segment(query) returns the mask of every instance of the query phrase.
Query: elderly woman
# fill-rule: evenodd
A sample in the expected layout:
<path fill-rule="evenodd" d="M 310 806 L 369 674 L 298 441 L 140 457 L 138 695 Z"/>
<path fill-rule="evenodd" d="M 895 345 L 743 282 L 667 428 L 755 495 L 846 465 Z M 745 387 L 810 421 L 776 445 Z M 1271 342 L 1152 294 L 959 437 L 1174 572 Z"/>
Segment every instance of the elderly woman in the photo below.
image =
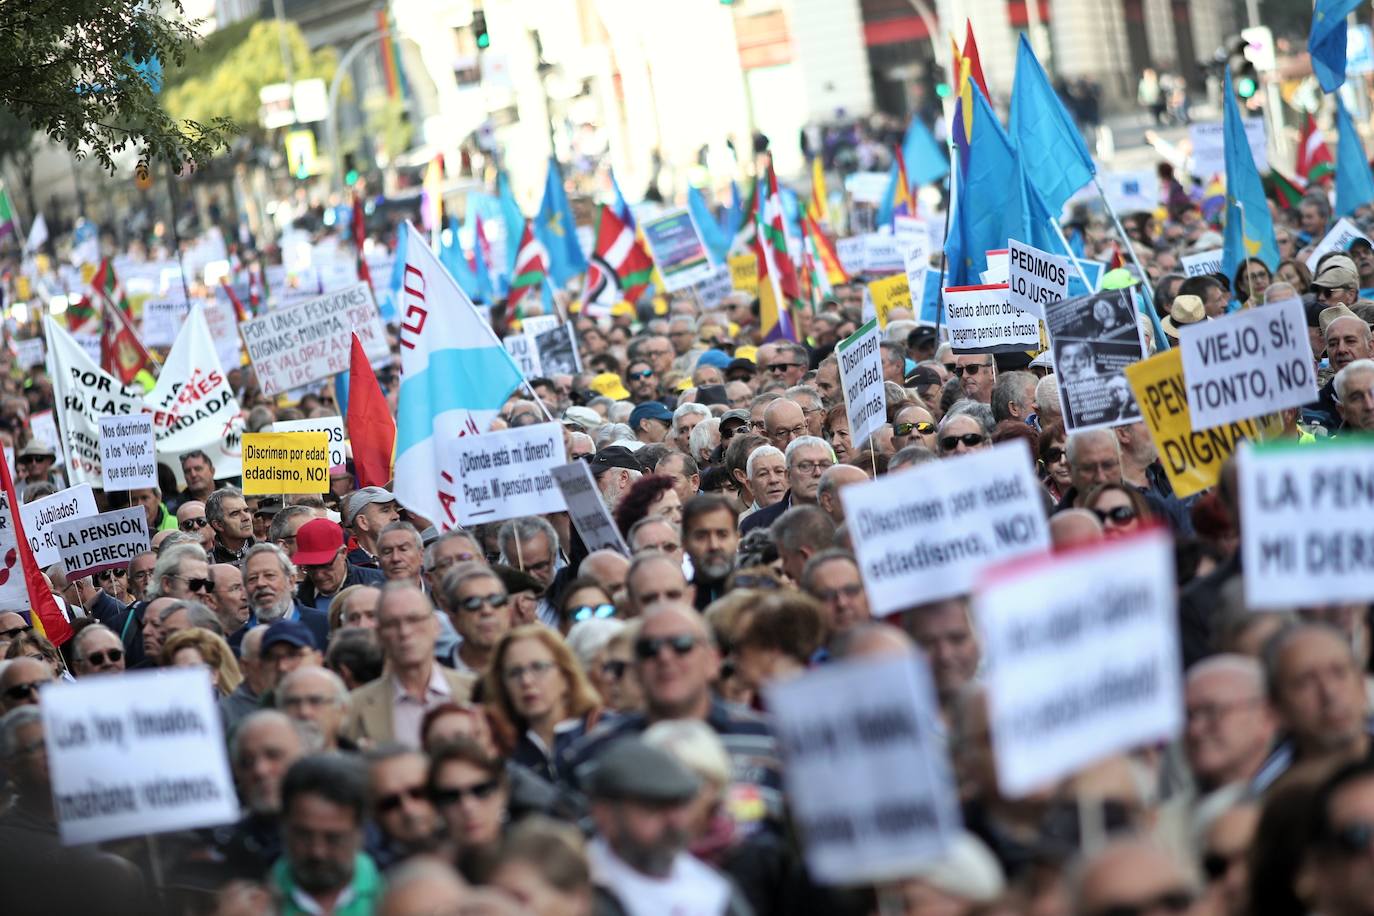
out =
<path fill-rule="evenodd" d="M 622 497 L 615 510 L 615 521 L 623 536 L 627 536 L 631 527 L 640 520 L 651 515 L 666 517 L 673 525 L 680 525 L 682 504 L 673 486 L 674 480 L 666 475 L 652 474 L 635 481 Z"/>
<path fill-rule="evenodd" d="M 173 634 L 162 646 L 160 659 L 162 667 L 204 667 L 210 672 L 213 684 L 220 697 L 225 697 L 234 692 L 243 679 L 240 669 L 226 641 L 215 633 L 199 628 L 191 628 Z"/>

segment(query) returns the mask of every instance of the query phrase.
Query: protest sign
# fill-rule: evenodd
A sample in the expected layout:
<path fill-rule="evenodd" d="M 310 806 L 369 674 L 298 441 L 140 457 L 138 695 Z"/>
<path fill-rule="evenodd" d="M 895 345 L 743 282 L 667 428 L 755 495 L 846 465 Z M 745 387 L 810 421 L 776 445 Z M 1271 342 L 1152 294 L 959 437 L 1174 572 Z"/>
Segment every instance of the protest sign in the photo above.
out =
<path fill-rule="evenodd" d="M 150 348 L 169 348 L 174 342 L 181 322 L 189 309 L 189 302 L 183 298 L 154 298 L 143 302 L 141 327 L 143 344 Z"/>
<path fill-rule="evenodd" d="M 924 464 L 900 474 L 846 486 L 839 492 L 873 614 L 886 615 L 917 604 L 968 593 L 980 572 L 989 564 L 1049 549 L 1049 539 L 1040 487 L 1025 443 L 1008 442 L 957 457 Z"/>
<path fill-rule="evenodd" d="M 4 493 L 0 491 L 0 611 L 14 610 L 31 611 L 31 604 L 17 550 L 17 527 L 11 507 Z M 13 480 L 13 470 L 11 465 L 11 474 Z"/>
<path fill-rule="evenodd" d="M 44 317 L 44 327 L 48 343 L 48 374 L 52 381 L 55 409 L 61 412 L 60 425 L 66 436 L 68 459 L 65 466 L 70 483 L 103 483 L 100 446 L 99 418 L 103 416 L 125 416 L 142 412 L 144 408 L 142 394 L 137 388 L 124 386 L 94 363 L 68 333 L 57 325 L 51 317 Z"/>
<path fill-rule="evenodd" d="M 1190 174 L 1204 182 L 1214 176 L 1225 176 L 1224 127 L 1221 121 L 1195 122 L 1190 123 L 1188 133 L 1192 148 L 1192 158 L 1189 169 Z M 1247 142 L 1257 170 L 1262 175 L 1268 170 L 1267 143 L 1263 117 L 1247 117 L 1243 119 Z"/>
<path fill-rule="evenodd" d="M 894 236 L 881 233 L 870 233 L 861 237 L 863 241 L 863 258 L 864 272 L 870 274 L 886 274 L 904 272 L 905 261 L 902 247 Z"/>
<path fill-rule="evenodd" d="M 1125 373 L 1156 447 L 1162 465 L 1176 496 L 1185 499 L 1217 483 L 1223 463 L 1237 450 L 1241 440 L 1260 441 L 1262 427 L 1255 421 L 1247 420 L 1194 431 L 1187 402 L 1181 350 L 1174 348 L 1124 368 Z"/>
<path fill-rule="evenodd" d="M 945 288 L 944 295 L 949 339 L 954 351 L 962 353 L 993 353 L 1023 351 L 1040 347 L 1039 324 L 1035 316 L 1011 305 L 1008 283 Z"/>
<path fill-rule="evenodd" d="M 913 233 L 903 244 L 904 266 L 907 278 L 910 298 L 914 301 L 916 297 L 915 292 L 924 292 L 926 275 L 930 268 L 931 245 L 928 229 L 924 223 L 918 223 L 920 231 Z"/>
<path fill-rule="evenodd" d="M 1121 425 L 1139 421 L 1140 411 L 1123 372 L 1125 367 L 1144 358 L 1146 350 L 1129 289 L 1118 289 L 1046 304 L 1046 324 L 1052 343 L 1054 366 L 1066 428 L 1071 432 Z"/>
<path fill-rule="evenodd" d="M 999 784 L 1004 797 L 1021 797 L 1112 754 L 1176 736 L 1182 725 L 1182 698 L 1172 537 L 1159 529 L 1065 554 L 1022 561 L 989 571 L 974 595 L 974 617 L 978 622 L 986 662 L 989 722 Z"/>
<path fill-rule="evenodd" d="M 757 257 L 750 253 L 731 256 L 728 260 L 728 265 L 730 269 L 732 286 L 734 290 L 756 294 L 758 290 Z"/>
<path fill-rule="evenodd" d="M 99 437 L 102 485 L 106 492 L 158 487 L 156 449 L 151 413 L 141 413 L 124 416 L 105 416 L 99 418 Z"/>
<path fill-rule="evenodd" d="M 205 667 L 177 667 L 152 671 L 130 671 L 118 677 L 91 678 L 44 687 L 41 707 L 54 810 L 62 844 L 72 845 L 232 823 L 241 816 L 209 672 Z"/>
<path fill-rule="evenodd" d="M 836 254 L 844 271 L 852 277 L 857 277 L 865 271 L 865 243 L 863 237 L 844 237 L 836 240 Z"/>
<path fill-rule="evenodd" d="M 887 417 L 880 344 L 881 334 L 876 320 L 870 320 L 849 337 L 839 343 L 835 349 L 839 362 L 839 374 L 852 440 L 856 449 L 860 448 L 867 439 L 885 425 Z"/>
<path fill-rule="evenodd" d="M 1109 204 L 1119 213 L 1152 212 L 1159 206 L 1159 178 L 1153 170 L 1143 171 L 1100 172 L 1098 176 Z M 1076 198 L 1092 199 L 1096 197 L 1091 183 Z"/>
<path fill-rule="evenodd" d="M 1220 273 L 1224 251 L 1223 249 L 1213 249 L 1206 251 L 1184 256 L 1180 260 L 1185 276 L 1190 278 L 1203 275 Z"/>
<path fill-rule="evenodd" d="M 53 448 L 56 458 L 55 463 L 56 467 L 65 467 L 66 463 L 65 454 L 53 410 L 50 409 L 36 412 L 30 415 L 29 420 L 30 429 L 34 439 Z"/>
<path fill-rule="evenodd" d="M 16 362 L 20 368 L 26 370 L 44 363 L 46 355 L 46 351 L 43 339 L 39 337 L 15 340 Z"/>
<path fill-rule="evenodd" d="M 349 369 L 352 335 L 356 332 L 370 361 L 383 360 L 389 357 L 389 345 L 369 287 L 365 282 L 278 309 L 240 324 L 244 341 L 264 394 L 272 395 Z"/>
<path fill-rule="evenodd" d="M 329 451 L 328 461 L 330 469 L 343 468 L 346 464 L 345 435 L 343 418 L 338 416 L 289 421 L 276 421 L 267 431 L 278 433 L 322 432 L 326 434 Z"/>
<path fill-rule="evenodd" d="M 557 325 L 534 336 L 534 343 L 541 369 L 537 374 L 550 377 L 559 374 L 573 375 L 582 371 L 572 323 Z"/>
<path fill-rule="evenodd" d="M 522 333 L 516 334 L 509 334 L 502 339 L 502 344 L 522 374 L 527 379 L 534 378 L 542 375 L 543 373 L 536 344 L 530 335 Z"/>
<path fill-rule="evenodd" d="M 91 575 L 110 569 L 123 569 L 139 554 L 149 550 L 149 534 L 145 509 L 139 506 L 91 516 L 65 520 L 52 527 L 68 580 Z"/>
<path fill-rule="evenodd" d="M 522 332 L 533 337 L 560 325 L 560 319 L 558 315 L 531 315 L 520 319 L 520 328 Z"/>
<path fill-rule="evenodd" d="M 25 535 L 39 567 L 44 568 L 60 562 L 62 558 L 54 530 L 57 524 L 67 520 L 93 516 L 98 512 L 91 485 L 80 484 L 20 506 L 20 513 Z"/>
<path fill-rule="evenodd" d="M 1313 250 L 1306 262 L 1309 271 L 1315 273 L 1317 264 L 1325 254 L 1335 251 L 1345 253 L 1349 251 L 1353 242 L 1360 239 L 1369 241 L 1368 237 L 1348 218 L 1343 217 L 1335 225 L 1321 240 Z"/>
<path fill-rule="evenodd" d="M 880 204 L 887 192 L 892 180 L 887 171 L 860 171 L 847 174 L 844 179 L 844 187 L 853 202 Z"/>
<path fill-rule="evenodd" d="M 1009 249 L 989 250 L 986 254 L 987 269 L 982 273 L 981 277 L 983 284 L 1003 284 L 1008 281 L 1010 265 L 1009 256 Z"/>
<path fill-rule="evenodd" d="M 714 270 L 710 277 L 693 285 L 690 290 L 697 300 L 700 307 L 704 310 L 714 309 L 720 306 L 726 298 L 734 290 L 731 269 L 728 265 L 722 265 Z"/>
<path fill-rule="evenodd" d="M 900 878 L 919 866 L 939 857 L 960 827 L 959 810 L 931 676 L 924 660 L 914 652 L 893 657 L 836 662 L 809 671 L 797 678 L 775 680 L 764 688 L 770 722 L 785 764 L 784 775 L 788 803 L 804 845 L 807 866 L 813 880 L 822 884 L 868 884 Z"/>
<path fill-rule="evenodd" d="M 1368 484 L 1374 477 L 1374 439 L 1362 437 L 1328 439 L 1300 447 L 1296 439 L 1241 447 L 1238 463 L 1241 518 L 1241 565 L 1244 576 L 1246 607 L 1257 609 L 1305 607 L 1314 604 L 1366 603 L 1374 599 L 1374 538 L 1369 525 L 1374 499 Z"/>
<path fill-rule="evenodd" d="M 885 328 L 891 311 L 898 308 L 912 310 L 912 303 L 907 276 L 902 273 L 871 281 L 866 286 L 874 307 L 874 314 L 880 326 Z"/>
<path fill-rule="evenodd" d="M 328 433 L 320 432 L 264 432 L 243 434 L 243 491 L 245 495 L 288 494 L 315 494 L 327 492 L 329 488 L 330 450 Z"/>
<path fill-rule="evenodd" d="M 584 544 L 589 552 L 601 549 L 615 550 L 629 557 L 630 552 L 609 512 L 608 508 L 586 461 L 574 461 L 566 465 L 550 468 L 550 474 L 557 485 L 566 505 L 567 510 Z"/>
<path fill-rule="evenodd" d="M 1317 399 L 1316 376 L 1302 303 L 1295 299 L 1180 327 L 1180 346 L 1189 410 L 1195 429 L 1204 429 L 1310 403 Z"/>
<path fill-rule="evenodd" d="M 699 232 L 687 210 L 679 209 L 640 224 L 652 256 L 662 276 L 667 292 L 676 292 L 710 277 L 714 270 Z"/>
<path fill-rule="evenodd" d="M 465 436 L 449 442 L 441 458 L 439 499 L 449 518 L 432 520 L 443 528 L 498 521 L 510 518 L 564 511 L 566 506 L 560 491 L 551 474 L 552 469 L 567 463 L 561 426 L 556 423 L 543 423 L 475 436 Z"/>
<path fill-rule="evenodd" d="M 1054 255 L 1013 239 L 1009 241 L 1009 272 L 1008 281 L 1009 301 L 1011 306 L 1039 319 L 1043 319 L 1045 302 L 1062 300 L 1068 296 L 1070 267 L 1067 259 Z"/>

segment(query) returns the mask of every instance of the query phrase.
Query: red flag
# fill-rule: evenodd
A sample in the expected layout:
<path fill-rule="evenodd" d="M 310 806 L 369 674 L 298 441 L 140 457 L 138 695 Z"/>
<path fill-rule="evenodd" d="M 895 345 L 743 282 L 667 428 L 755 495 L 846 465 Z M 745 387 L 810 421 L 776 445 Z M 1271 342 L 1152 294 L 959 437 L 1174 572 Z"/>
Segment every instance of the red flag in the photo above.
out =
<path fill-rule="evenodd" d="M 233 290 L 227 279 L 221 279 L 221 285 L 230 301 L 235 313 L 237 322 L 243 322 L 248 320 L 248 315 L 241 301 Z"/>
<path fill-rule="evenodd" d="M 970 75 L 986 98 L 992 98 L 989 94 L 981 66 L 980 58 L 973 31 L 971 21 L 966 20 L 966 37 L 962 53 L 962 57 L 968 61 L 970 68 Z"/>
<path fill-rule="evenodd" d="M 384 486 L 391 480 L 393 456 L 397 427 L 359 338 L 355 333 L 352 340 L 347 415 L 347 428 L 352 447 L 357 487 Z"/>
<path fill-rule="evenodd" d="M 123 310 L 107 299 L 102 306 L 101 356 L 101 368 L 119 379 L 122 384 L 128 385 L 143 371 L 154 365 L 154 360 Z"/>
<path fill-rule="evenodd" d="M 30 602 L 32 626 L 56 646 L 61 646 L 73 636 L 73 629 L 58 606 L 48 580 L 37 564 L 24 531 L 18 500 L 7 462 L 0 459 L 0 482 L 8 507 L 8 512 L 13 525 L 17 552 Z M 9 576 L 15 557 L 11 554 L 3 558 L 4 568 L 0 575 Z"/>

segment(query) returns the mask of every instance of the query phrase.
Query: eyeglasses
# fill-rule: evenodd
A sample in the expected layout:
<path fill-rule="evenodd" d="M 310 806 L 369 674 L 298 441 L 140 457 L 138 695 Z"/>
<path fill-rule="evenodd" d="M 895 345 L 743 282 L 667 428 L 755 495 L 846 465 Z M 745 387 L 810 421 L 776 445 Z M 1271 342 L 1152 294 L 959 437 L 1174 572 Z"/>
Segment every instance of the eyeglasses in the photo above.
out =
<path fill-rule="evenodd" d="M 213 591 L 214 585 L 213 580 L 208 578 L 190 577 L 182 576 L 178 574 L 168 574 L 169 578 L 181 579 L 187 583 L 187 587 L 189 591 L 194 592 L 202 591 L 209 593 Z"/>
<path fill-rule="evenodd" d="M 320 708 L 337 702 L 339 698 L 325 695 L 305 695 L 284 696 L 281 700 L 282 705 L 288 708 Z"/>
<path fill-rule="evenodd" d="M 1359 855 L 1367 851 L 1374 840 L 1374 823 L 1362 822 L 1356 822 L 1340 827 L 1333 827 L 1328 844 L 1337 853 L 1347 856 Z"/>
<path fill-rule="evenodd" d="M 813 593 L 817 599 L 828 604 L 836 602 L 840 597 L 855 598 L 863 594 L 863 585 L 859 583 L 853 583 L 833 589 L 819 590 Z"/>
<path fill-rule="evenodd" d="M 22 625 L 20 626 L 6 630 L 0 631 L 0 639 L 12 640 L 21 634 L 31 631 L 32 627 L 28 625 Z"/>
<path fill-rule="evenodd" d="M 772 363 L 767 367 L 767 371 L 772 373 L 785 372 L 791 369 L 805 368 L 804 364 L 798 363 Z"/>
<path fill-rule="evenodd" d="M 434 803 L 439 806 L 446 807 L 461 802 L 464 798 L 471 797 L 480 801 L 489 799 L 501 786 L 500 779 L 493 779 L 488 781 L 468 786 L 437 787 L 432 791 L 431 796 Z"/>
<path fill-rule="evenodd" d="M 107 660 L 111 663 L 117 663 L 123 659 L 124 653 L 122 649 L 115 648 L 107 650 L 100 650 L 90 653 L 86 658 L 87 662 L 94 666 L 100 666 L 105 664 Z"/>
<path fill-rule="evenodd" d="M 1137 517 L 1135 509 L 1130 506 L 1118 506 L 1106 510 L 1094 509 L 1093 512 L 1104 525 L 1109 523 L 1119 525 L 1132 521 Z"/>
<path fill-rule="evenodd" d="M 945 363 L 941 365 L 943 365 L 947 372 L 954 374 L 957 367 L 957 363 Z"/>
<path fill-rule="evenodd" d="M 970 376 L 977 375 L 983 368 L 991 368 L 991 364 L 971 364 L 962 366 L 956 365 L 951 370 L 956 377 Z"/>
<path fill-rule="evenodd" d="M 1059 462 L 1065 458 L 1066 454 L 1064 448 L 1052 447 L 1046 450 L 1044 457 L 1045 464 L 1054 464 Z"/>
<path fill-rule="evenodd" d="M 475 595 L 462 600 L 458 604 L 463 610 L 474 613 L 479 612 L 484 604 L 494 608 L 504 607 L 508 602 L 509 596 L 505 594 L 493 594 L 485 596 Z"/>
<path fill-rule="evenodd" d="M 664 646 L 669 648 L 675 656 L 681 657 L 691 652 L 698 645 L 698 638 L 690 633 L 666 637 L 643 637 L 637 640 L 634 647 L 636 656 L 639 660 L 644 661 L 658 658 Z"/>
<path fill-rule="evenodd" d="M 833 462 L 824 460 L 816 461 L 799 461 L 794 468 L 802 474 L 807 475 L 815 473 L 822 473 L 827 469 L 833 466 Z"/>
<path fill-rule="evenodd" d="M 790 428 L 773 430 L 768 433 L 769 438 L 782 437 L 786 437 L 797 438 L 807 433 L 807 427 L 804 423 Z"/>
<path fill-rule="evenodd" d="M 96 579 L 101 582 L 109 582 L 116 578 L 123 579 L 126 577 L 126 571 L 123 569 L 115 569 L 113 570 L 106 570 L 97 574 Z"/>
<path fill-rule="evenodd" d="M 203 517 L 193 517 L 185 519 L 178 523 L 179 530 L 186 531 L 196 530 L 206 527 L 208 524 L 207 518 Z"/>
<path fill-rule="evenodd" d="M 582 605 L 572 609 L 572 619 L 579 622 L 590 619 L 603 619 L 613 617 L 616 612 L 615 604 L 603 603 L 596 605 Z"/>
<path fill-rule="evenodd" d="M 1091 912 L 1088 916 L 1148 916 L 1153 913 L 1165 912 L 1172 913 L 1184 913 L 1192 907 L 1196 897 L 1184 887 L 1164 892 L 1154 897 L 1139 901 L 1109 904 Z"/>
<path fill-rule="evenodd" d="M 519 683 L 527 673 L 535 679 L 539 679 L 557 667 L 554 662 L 541 660 L 532 662 L 526 665 L 508 668 L 504 673 L 503 678 L 509 683 Z"/>
<path fill-rule="evenodd" d="M 5 690 L 6 697 L 15 701 L 23 701 L 29 699 L 37 692 L 39 688 L 50 682 L 48 681 L 33 681 L 14 685 Z"/>
<path fill-rule="evenodd" d="M 921 435 L 928 435 L 936 430 L 935 424 L 925 421 L 920 421 L 915 423 L 896 423 L 893 427 L 894 433 L 899 436 L 907 436 L 911 434 L 913 430 Z"/>
<path fill-rule="evenodd" d="M 417 802 L 426 800 L 427 794 L 424 786 L 414 786 L 377 798 L 375 804 L 376 810 L 380 813 L 389 813 L 402 807 L 406 800 Z"/>
<path fill-rule="evenodd" d="M 623 677 L 628 668 L 628 662 L 621 660 L 613 660 L 602 663 L 601 672 L 604 677 L 613 680 L 618 680 Z"/>
<path fill-rule="evenodd" d="M 1319 301 L 1332 295 L 1339 292 L 1346 292 L 1350 287 L 1327 287 L 1313 286 L 1315 298 Z"/>
<path fill-rule="evenodd" d="M 651 369 L 647 369 L 640 372 L 633 372 L 627 373 L 627 380 L 640 380 L 650 378 L 656 373 Z"/>
<path fill-rule="evenodd" d="M 943 451 L 952 451 L 960 442 L 970 449 L 985 442 L 985 436 L 978 434 L 970 433 L 959 436 L 948 436 L 942 437 L 939 441 L 939 445 Z"/>

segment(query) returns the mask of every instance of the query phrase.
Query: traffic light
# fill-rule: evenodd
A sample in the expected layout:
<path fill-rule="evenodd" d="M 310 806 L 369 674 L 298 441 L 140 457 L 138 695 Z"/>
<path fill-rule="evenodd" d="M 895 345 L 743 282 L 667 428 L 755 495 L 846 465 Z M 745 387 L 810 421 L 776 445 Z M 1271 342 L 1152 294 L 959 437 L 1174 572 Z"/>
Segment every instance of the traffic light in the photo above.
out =
<path fill-rule="evenodd" d="M 359 172 L 356 165 L 356 156 L 352 153 L 345 153 L 343 159 L 344 179 L 346 186 L 350 187 L 357 183 L 359 179 Z"/>
<path fill-rule="evenodd" d="M 490 36 L 487 27 L 484 10 L 474 10 L 472 16 L 472 31 L 476 46 L 480 50 L 484 50 L 490 47 Z"/>
<path fill-rule="evenodd" d="M 1227 63 L 1231 71 L 1233 87 L 1241 100 L 1248 100 L 1256 94 L 1259 88 L 1259 76 L 1256 66 L 1247 53 L 1249 43 L 1243 36 L 1234 40 L 1229 46 L 1230 52 L 1227 59 Z"/>

